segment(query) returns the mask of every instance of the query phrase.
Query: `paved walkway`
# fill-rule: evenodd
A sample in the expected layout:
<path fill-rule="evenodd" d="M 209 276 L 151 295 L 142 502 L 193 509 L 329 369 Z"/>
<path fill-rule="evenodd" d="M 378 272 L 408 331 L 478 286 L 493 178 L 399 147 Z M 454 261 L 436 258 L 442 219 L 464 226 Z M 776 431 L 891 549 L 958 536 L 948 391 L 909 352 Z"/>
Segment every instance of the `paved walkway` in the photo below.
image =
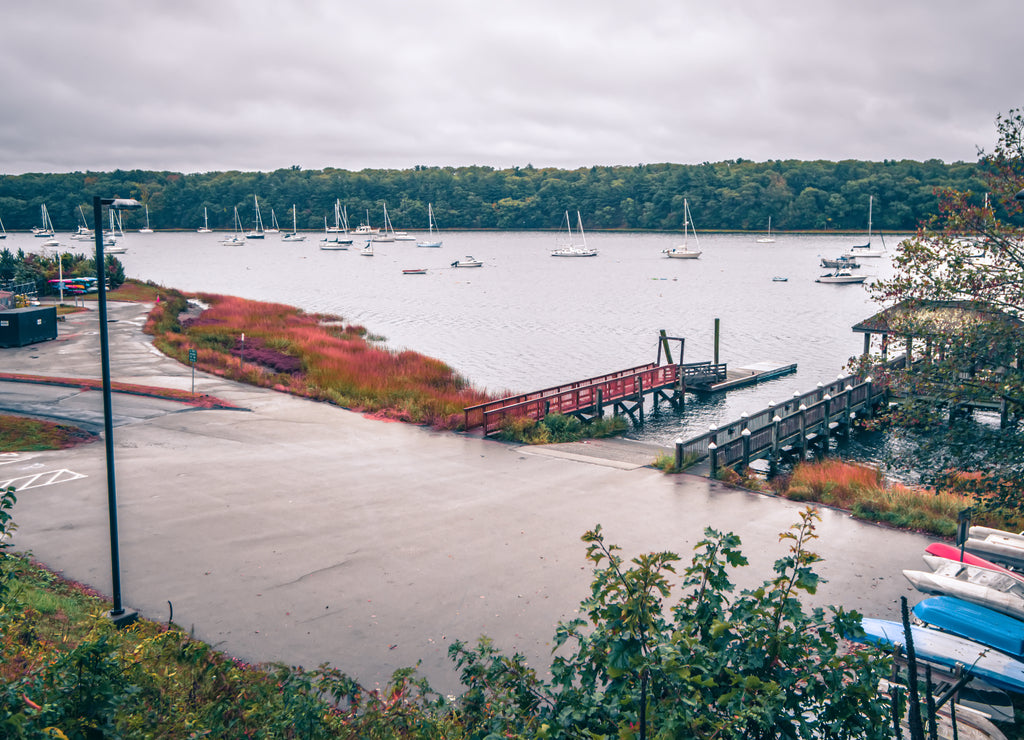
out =
<path fill-rule="evenodd" d="M 707 526 L 738 532 L 753 564 L 736 578 L 745 587 L 770 576 L 773 561 L 785 551 L 777 535 L 797 520 L 798 504 L 736 490 L 692 475 L 667 476 L 647 466 L 653 451 L 627 442 L 560 445 L 535 449 L 371 419 L 341 409 L 196 373 L 196 388 L 247 410 L 198 410 L 181 404 L 114 394 L 115 450 L 124 602 L 154 620 L 165 621 L 172 601 L 175 622 L 237 658 L 312 666 L 327 661 L 371 685 L 422 659 L 421 671 L 440 689 L 451 693 L 457 686 L 446 652 L 453 639 L 472 641 L 486 633 L 506 652 L 521 651 L 537 666 L 546 666 L 556 622 L 572 617 L 591 579 L 579 537 L 598 522 L 627 555 L 666 548 L 687 555 Z M 17 545 L 69 577 L 110 592 L 106 482 L 102 443 L 67 450 L 0 457 L 0 477 L 19 486 Z M 815 599 L 890 618 L 897 616 L 899 595 L 914 596 L 900 569 L 919 567 L 928 538 L 860 523 L 825 509 L 815 549 L 827 559 L 819 570 L 828 580 Z M 0 351 L 4 371 L 55 376 L 100 377 L 96 313 L 68 316 L 56 341 Z M 156 353 L 141 330 L 147 307 L 133 304 L 110 304 L 113 380 L 189 390 L 191 370 Z M 0 384 L 0 409 L 36 409 L 95 426 L 101 393 Z"/>

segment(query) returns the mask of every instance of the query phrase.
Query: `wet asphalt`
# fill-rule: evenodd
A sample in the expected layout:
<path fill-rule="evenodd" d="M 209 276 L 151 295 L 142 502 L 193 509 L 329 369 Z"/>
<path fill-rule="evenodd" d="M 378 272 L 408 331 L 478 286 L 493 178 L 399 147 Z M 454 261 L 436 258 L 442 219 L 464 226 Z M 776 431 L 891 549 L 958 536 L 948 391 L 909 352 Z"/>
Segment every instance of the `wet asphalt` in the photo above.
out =
<path fill-rule="evenodd" d="M 471 642 L 486 634 L 505 652 L 522 652 L 542 673 L 549 660 L 556 623 L 575 616 L 591 580 L 580 535 L 598 524 L 626 556 L 671 549 L 687 557 L 707 527 L 739 533 L 751 564 L 735 575 L 744 588 L 771 577 L 773 561 L 786 552 L 778 535 L 797 521 L 801 504 L 735 489 L 694 475 L 667 476 L 648 466 L 659 450 L 623 441 L 531 448 L 367 418 L 357 413 L 196 372 L 195 390 L 233 403 L 239 410 L 208 410 L 171 401 L 113 393 L 114 439 L 122 593 L 125 605 L 154 620 L 174 622 L 237 659 L 313 667 L 326 661 L 371 686 L 385 681 L 396 668 L 414 665 L 443 693 L 455 692 L 458 681 L 446 651 L 455 639 Z M 0 483 L 18 487 L 16 546 L 64 575 L 110 594 L 111 574 L 104 444 L 94 443 L 67 450 L 0 455 Z M 903 568 L 921 569 L 923 550 L 932 538 L 859 522 L 843 513 L 823 508 L 813 549 L 825 558 L 818 570 L 827 580 L 808 605 L 838 604 L 874 617 L 899 618 L 899 597 L 919 598 L 900 573 Z M 0 350 L 0 372 L 83 378 L 101 377 L 97 312 L 67 316 L 55 341 Z M 111 376 L 114 381 L 191 390 L 192 370 L 158 353 L 142 331 L 147 305 L 110 303 Z M 73 387 L 0 382 L 0 410 L 29 414 L 102 431 L 102 393 Z"/>

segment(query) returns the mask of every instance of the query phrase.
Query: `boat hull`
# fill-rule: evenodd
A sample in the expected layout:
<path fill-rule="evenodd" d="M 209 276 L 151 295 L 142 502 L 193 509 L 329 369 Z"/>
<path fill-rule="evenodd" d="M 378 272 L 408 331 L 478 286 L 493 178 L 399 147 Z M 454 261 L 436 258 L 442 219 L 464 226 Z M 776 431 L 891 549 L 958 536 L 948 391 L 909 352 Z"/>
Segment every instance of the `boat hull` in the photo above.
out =
<path fill-rule="evenodd" d="M 914 615 L 923 622 L 944 631 L 991 647 L 1018 659 L 1024 658 L 1024 622 L 986 607 L 949 596 L 935 596 L 921 601 L 913 607 Z"/>

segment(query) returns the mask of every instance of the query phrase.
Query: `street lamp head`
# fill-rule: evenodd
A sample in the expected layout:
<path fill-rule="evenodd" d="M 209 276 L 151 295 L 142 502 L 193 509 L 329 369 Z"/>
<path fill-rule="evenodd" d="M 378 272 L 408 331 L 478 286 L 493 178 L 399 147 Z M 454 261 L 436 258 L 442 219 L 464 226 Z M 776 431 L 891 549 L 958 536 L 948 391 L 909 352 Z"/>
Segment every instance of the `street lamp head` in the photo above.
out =
<path fill-rule="evenodd" d="M 1024 200 L 1024 189 L 1023 189 L 1016 193 L 1014 197 L 1014 199 L 1019 201 Z"/>
<path fill-rule="evenodd" d="M 142 203 L 134 199 L 126 198 L 101 198 L 101 204 L 119 210 L 135 210 L 143 207 Z"/>

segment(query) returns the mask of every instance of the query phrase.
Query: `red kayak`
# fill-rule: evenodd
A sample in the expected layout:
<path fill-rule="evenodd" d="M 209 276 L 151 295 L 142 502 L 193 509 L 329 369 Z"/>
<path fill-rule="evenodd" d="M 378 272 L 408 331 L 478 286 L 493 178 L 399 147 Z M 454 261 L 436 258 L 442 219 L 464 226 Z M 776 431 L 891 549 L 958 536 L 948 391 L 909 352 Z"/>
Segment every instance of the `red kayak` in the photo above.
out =
<path fill-rule="evenodd" d="M 925 548 L 928 554 L 947 559 L 1010 575 L 1024 583 L 1024 575 L 1006 568 L 990 561 L 967 552 L 964 552 L 962 562 L 960 548 L 944 543 L 934 543 Z"/>

